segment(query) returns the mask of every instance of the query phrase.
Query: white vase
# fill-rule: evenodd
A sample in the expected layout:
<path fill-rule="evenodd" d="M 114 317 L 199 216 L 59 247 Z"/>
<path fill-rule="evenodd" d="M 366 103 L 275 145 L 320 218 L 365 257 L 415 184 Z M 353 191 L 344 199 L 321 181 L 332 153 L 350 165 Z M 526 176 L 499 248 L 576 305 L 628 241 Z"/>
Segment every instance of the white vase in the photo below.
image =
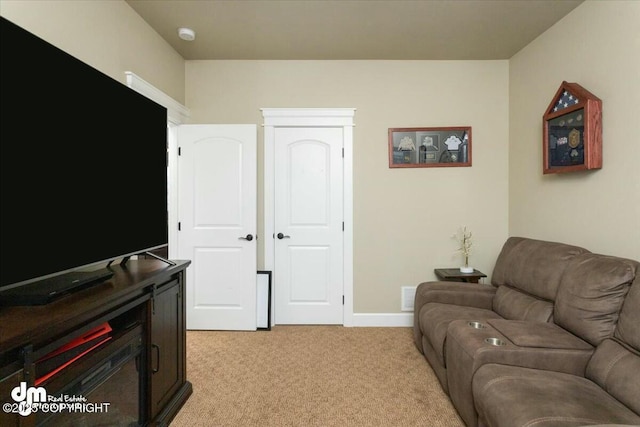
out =
<path fill-rule="evenodd" d="M 472 273 L 474 272 L 474 268 L 473 267 L 463 266 L 465 267 L 460 267 L 460 272 L 463 273 Z"/>

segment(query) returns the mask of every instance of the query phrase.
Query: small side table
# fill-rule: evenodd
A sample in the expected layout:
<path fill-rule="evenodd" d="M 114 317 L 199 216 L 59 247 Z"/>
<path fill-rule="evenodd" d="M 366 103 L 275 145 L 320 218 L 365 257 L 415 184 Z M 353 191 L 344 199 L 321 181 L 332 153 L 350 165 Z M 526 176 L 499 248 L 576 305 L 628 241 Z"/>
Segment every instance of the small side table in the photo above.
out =
<path fill-rule="evenodd" d="M 438 279 L 444 281 L 466 282 L 469 283 L 478 283 L 481 278 L 488 277 L 483 273 L 474 269 L 473 273 L 462 273 L 459 268 L 438 268 L 433 270 Z"/>

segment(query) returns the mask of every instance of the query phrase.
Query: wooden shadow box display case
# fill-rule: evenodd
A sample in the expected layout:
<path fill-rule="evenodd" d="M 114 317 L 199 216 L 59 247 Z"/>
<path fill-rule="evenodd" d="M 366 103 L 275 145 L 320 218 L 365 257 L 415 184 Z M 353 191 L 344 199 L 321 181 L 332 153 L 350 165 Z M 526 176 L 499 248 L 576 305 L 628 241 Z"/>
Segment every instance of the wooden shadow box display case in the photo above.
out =
<path fill-rule="evenodd" d="M 583 170 L 598 169 L 602 168 L 602 103 L 600 99 L 578 84 L 564 81 L 558 90 L 543 117 L 543 174 L 571 172 Z"/>
<path fill-rule="evenodd" d="M 471 126 L 462 126 L 461 127 L 393 128 L 388 128 L 389 158 L 389 168 L 457 167 L 468 167 L 472 166 L 471 135 Z"/>

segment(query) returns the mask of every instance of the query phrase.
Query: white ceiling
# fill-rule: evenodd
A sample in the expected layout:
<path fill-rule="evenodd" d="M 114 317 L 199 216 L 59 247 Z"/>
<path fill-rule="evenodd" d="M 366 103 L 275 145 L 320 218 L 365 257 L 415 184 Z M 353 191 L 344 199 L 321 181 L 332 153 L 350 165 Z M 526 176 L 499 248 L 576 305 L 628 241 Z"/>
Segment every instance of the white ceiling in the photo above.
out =
<path fill-rule="evenodd" d="M 125 0 L 129 5 L 178 52 L 187 60 L 230 59 L 317 59 L 321 60 L 370 59 L 411 60 L 508 59 L 585 0 Z M 179 39 L 177 33 L 178 27 L 190 27 L 197 33 L 195 41 L 189 42 Z"/>

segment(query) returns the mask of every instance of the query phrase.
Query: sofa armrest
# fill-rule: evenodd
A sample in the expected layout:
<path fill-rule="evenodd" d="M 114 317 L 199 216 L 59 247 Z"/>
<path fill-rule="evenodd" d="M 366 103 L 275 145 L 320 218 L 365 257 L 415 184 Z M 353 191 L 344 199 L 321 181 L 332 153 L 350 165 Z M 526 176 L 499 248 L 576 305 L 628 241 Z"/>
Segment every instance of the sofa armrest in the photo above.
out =
<path fill-rule="evenodd" d="M 517 365 L 534 368 L 567 373 L 584 377 L 587 364 L 595 348 L 590 344 L 553 323 L 518 321 L 499 319 L 490 319 L 486 322 L 516 347 L 507 347 L 503 357 L 493 358 L 489 356 L 483 363 L 500 363 Z"/>
<path fill-rule="evenodd" d="M 551 371 L 561 372 L 584 377 L 587 365 L 593 353 L 593 346 L 552 323 L 519 321 L 500 319 L 485 319 L 479 329 L 466 320 L 458 320 L 450 323 L 447 330 L 446 345 L 445 350 L 449 396 L 461 417 L 467 425 L 476 425 L 477 419 L 472 392 L 472 384 L 476 371 L 484 365 L 491 364 L 509 365 Z"/>
<path fill-rule="evenodd" d="M 418 313 L 423 305 L 430 302 L 468 306 L 491 310 L 493 299 L 497 289 L 491 285 L 471 283 L 435 281 L 437 282 L 424 282 L 417 286 L 414 304 L 414 312 Z"/>
<path fill-rule="evenodd" d="M 559 349 L 588 350 L 593 350 L 593 346 L 562 328 L 553 323 L 545 322 L 538 322 L 520 321 L 500 319 L 490 319 L 486 322 L 493 327 L 517 346 L 522 347 L 527 347 Z"/>

